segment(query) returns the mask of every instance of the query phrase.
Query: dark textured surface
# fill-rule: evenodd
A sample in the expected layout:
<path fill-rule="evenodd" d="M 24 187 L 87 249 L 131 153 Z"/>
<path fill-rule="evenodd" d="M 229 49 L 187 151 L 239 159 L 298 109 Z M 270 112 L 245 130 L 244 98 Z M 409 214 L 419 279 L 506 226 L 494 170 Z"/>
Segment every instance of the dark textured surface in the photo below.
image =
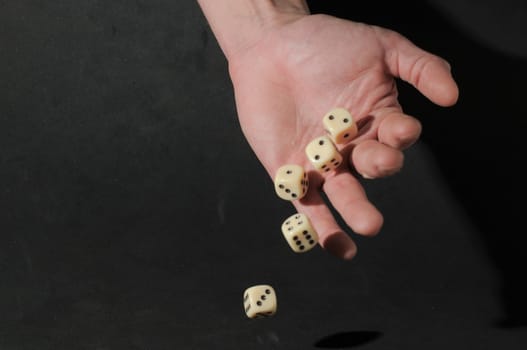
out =
<path fill-rule="evenodd" d="M 405 170 L 392 178 L 366 183 L 371 198 L 386 214 L 386 226 L 375 239 L 357 239 L 360 254 L 351 262 L 341 262 L 318 248 L 304 255 L 292 254 L 278 228 L 293 209 L 274 195 L 271 183 L 242 136 L 237 121 L 226 63 L 197 5 L 192 1 L 67 1 L 43 2 L 25 0 L 0 3 L 0 350 L 42 349 L 352 349 L 525 349 L 527 345 L 527 289 L 523 286 L 526 238 L 523 226 L 525 185 L 519 168 L 525 161 L 525 84 L 527 72 L 524 35 L 527 16 L 524 4 L 514 1 L 482 4 L 474 11 L 469 1 L 433 3 L 379 2 L 354 7 L 339 1 L 311 1 L 314 10 L 395 28 L 423 47 L 450 60 L 462 92 L 458 106 L 448 109 L 437 108 L 402 83 L 400 88 L 403 107 L 424 122 L 423 140 L 407 152 Z M 279 312 L 270 319 L 248 320 L 243 313 L 242 292 L 255 283 L 270 283 L 278 293 Z"/>

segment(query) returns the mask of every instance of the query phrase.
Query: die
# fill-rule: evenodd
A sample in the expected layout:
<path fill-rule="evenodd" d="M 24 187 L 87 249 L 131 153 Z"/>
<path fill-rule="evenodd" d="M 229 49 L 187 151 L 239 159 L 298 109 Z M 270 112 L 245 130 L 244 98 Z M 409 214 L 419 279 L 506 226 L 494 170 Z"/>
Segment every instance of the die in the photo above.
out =
<path fill-rule="evenodd" d="M 357 126 L 352 116 L 347 109 L 341 108 L 334 108 L 327 113 L 323 118 L 323 124 L 326 131 L 329 135 L 334 143 L 339 144 L 344 144 L 356 136 L 358 132 Z"/>
<path fill-rule="evenodd" d="M 333 143 L 329 136 L 325 135 L 317 138 L 311 141 L 305 148 L 305 152 L 315 169 L 323 173 L 328 172 L 337 168 L 342 162 L 342 155 L 338 151 L 336 147 Z"/>
<path fill-rule="evenodd" d="M 308 189 L 309 183 L 307 174 L 302 166 L 294 164 L 287 164 L 282 166 L 277 170 L 274 181 L 276 194 L 281 198 L 285 200 L 296 200 L 304 197 Z"/>
<path fill-rule="evenodd" d="M 293 251 L 297 253 L 301 253 L 306 252 L 313 248 L 318 242 L 318 234 L 314 229 L 308 217 L 304 214 L 300 213 L 296 213 L 285 220 L 282 225 L 281 230 L 286 240 Z"/>
<path fill-rule="evenodd" d="M 265 284 L 260 285 L 257 285 L 247 288 L 244 292 L 243 300 L 245 313 L 250 318 L 259 318 L 273 316 L 277 310 L 277 299 L 275 291 L 273 287 Z"/>

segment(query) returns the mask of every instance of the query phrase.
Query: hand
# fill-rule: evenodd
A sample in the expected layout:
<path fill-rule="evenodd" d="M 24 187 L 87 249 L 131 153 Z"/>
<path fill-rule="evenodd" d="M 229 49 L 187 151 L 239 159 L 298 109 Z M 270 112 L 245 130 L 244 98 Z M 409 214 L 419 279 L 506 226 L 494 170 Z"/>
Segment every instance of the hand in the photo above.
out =
<path fill-rule="evenodd" d="M 356 174 L 360 174 L 367 178 L 377 178 L 391 175 L 402 169 L 404 158 L 403 151 L 419 139 L 422 124 L 417 119 L 404 113 L 397 99 L 396 77 L 407 81 L 434 103 L 441 106 L 451 106 L 457 101 L 458 88 L 451 75 L 449 65 L 441 58 L 419 48 L 398 33 L 387 29 L 324 15 L 296 15 L 290 14 L 270 28 L 248 48 L 229 57 L 229 69 L 234 88 L 239 119 L 242 130 L 254 152 L 273 179 L 278 167 L 290 163 L 302 165 L 306 170 L 314 170 L 305 154 L 305 147 L 312 139 L 325 134 L 322 124 L 322 116 L 335 107 L 343 107 L 349 110 L 359 125 L 359 135 L 344 147 L 338 147 L 345 159 L 338 171 L 323 175 L 310 171 L 310 189 L 304 198 L 292 202 L 297 211 L 307 214 L 320 237 L 320 244 L 331 253 L 343 259 L 351 259 L 356 253 L 357 248 L 351 237 L 339 226 L 320 191 L 325 193 L 327 198 L 353 232 L 370 237 L 380 232 L 383 222 L 383 216 L 369 200 Z"/>

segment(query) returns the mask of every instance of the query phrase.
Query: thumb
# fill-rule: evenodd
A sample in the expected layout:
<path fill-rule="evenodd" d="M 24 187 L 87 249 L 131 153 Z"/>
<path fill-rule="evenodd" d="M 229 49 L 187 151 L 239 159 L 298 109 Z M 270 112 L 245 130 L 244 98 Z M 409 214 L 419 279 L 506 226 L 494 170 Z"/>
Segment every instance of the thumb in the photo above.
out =
<path fill-rule="evenodd" d="M 451 73 L 450 66 L 447 61 L 418 47 L 397 32 L 391 32 L 391 34 L 383 37 L 386 50 L 386 62 L 391 74 L 409 83 L 430 100 L 438 105 L 446 107 L 454 105 L 457 101 L 459 93 L 458 87 Z"/>

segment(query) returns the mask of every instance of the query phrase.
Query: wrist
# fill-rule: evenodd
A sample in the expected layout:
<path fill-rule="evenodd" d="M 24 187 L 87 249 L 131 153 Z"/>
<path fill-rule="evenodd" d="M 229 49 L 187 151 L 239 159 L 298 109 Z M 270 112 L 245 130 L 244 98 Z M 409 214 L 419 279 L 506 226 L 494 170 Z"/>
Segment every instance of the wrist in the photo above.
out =
<path fill-rule="evenodd" d="M 227 59 L 229 60 L 240 53 L 245 51 L 255 44 L 264 37 L 266 33 L 275 28 L 309 14 L 309 10 L 305 0 L 197 0 L 219 44 Z"/>

